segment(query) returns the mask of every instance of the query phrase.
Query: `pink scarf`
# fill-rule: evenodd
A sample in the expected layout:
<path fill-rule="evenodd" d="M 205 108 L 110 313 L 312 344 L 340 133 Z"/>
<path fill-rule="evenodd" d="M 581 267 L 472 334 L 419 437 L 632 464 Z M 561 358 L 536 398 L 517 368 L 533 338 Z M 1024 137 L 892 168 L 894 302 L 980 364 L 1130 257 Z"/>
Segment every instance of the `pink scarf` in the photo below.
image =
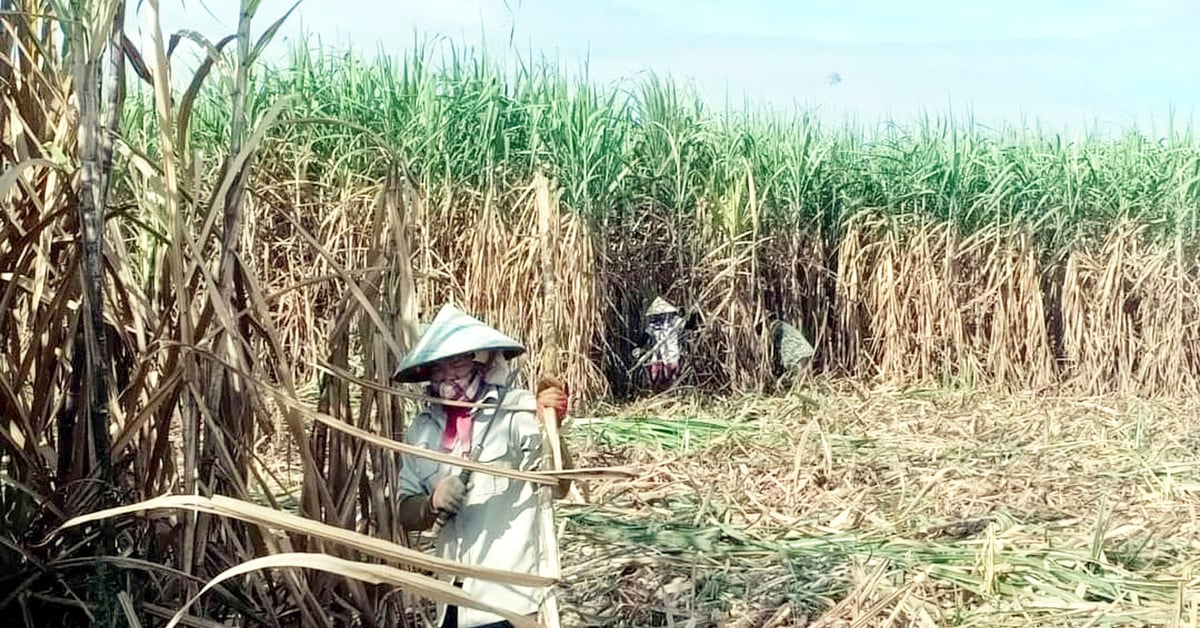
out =
<path fill-rule="evenodd" d="M 471 408 L 446 406 L 445 409 L 446 421 L 441 443 L 442 450 L 446 452 L 456 452 L 464 458 L 468 458 L 472 447 L 473 418 Z"/>

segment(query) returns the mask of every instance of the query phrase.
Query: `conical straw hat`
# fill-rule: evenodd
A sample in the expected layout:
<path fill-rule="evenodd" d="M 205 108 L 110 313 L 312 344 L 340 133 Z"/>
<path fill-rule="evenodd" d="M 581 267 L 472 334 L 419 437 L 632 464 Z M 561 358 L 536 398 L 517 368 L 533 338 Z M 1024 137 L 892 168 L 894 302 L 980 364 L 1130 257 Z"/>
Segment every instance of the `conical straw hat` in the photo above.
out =
<path fill-rule="evenodd" d="M 395 381 L 411 383 L 428 381 L 430 368 L 433 363 L 446 358 L 468 354 L 478 351 L 502 351 L 507 359 L 512 359 L 524 353 L 526 349 L 522 344 L 453 306 L 445 304 L 402 361 L 392 376 Z"/>
<path fill-rule="evenodd" d="M 646 312 L 646 316 L 650 316 L 673 313 L 677 313 L 678 309 L 661 297 L 656 297 Z"/>

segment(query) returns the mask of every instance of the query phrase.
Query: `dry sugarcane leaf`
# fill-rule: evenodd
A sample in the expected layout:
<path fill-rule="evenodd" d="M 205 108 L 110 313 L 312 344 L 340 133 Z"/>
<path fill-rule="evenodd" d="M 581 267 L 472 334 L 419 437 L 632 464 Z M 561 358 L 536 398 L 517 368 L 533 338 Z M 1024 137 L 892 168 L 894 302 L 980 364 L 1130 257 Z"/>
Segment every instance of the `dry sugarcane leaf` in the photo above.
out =
<path fill-rule="evenodd" d="M 180 622 L 187 608 L 212 587 L 228 579 L 257 570 L 273 568 L 295 568 L 321 570 L 344 577 L 376 584 L 390 584 L 438 602 L 477 609 L 496 614 L 523 628 L 538 628 L 538 623 L 532 619 L 498 608 L 465 594 L 461 589 L 450 584 L 430 577 L 400 570 L 389 566 L 351 561 L 322 554 L 300 553 L 284 553 L 250 560 L 230 568 L 213 578 L 200 592 L 181 607 L 167 624 L 167 628 L 172 628 Z"/>
<path fill-rule="evenodd" d="M 117 507 L 72 518 L 62 525 L 64 529 L 123 515 L 161 509 L 182 509 L 228 517 L 267 527 L 277 528 L 298 534 L 304 534 L 353 548 L 378 558 L 396 561 L 415 568 L 463 577 L 470 577 L 523 586 L 547 586 L 554 581 L 539 576 L 488 568 L 476 567 L 436 557 L 387 541 L 370 537 L 360 533 L 251 503 L 219 495 L 208 498 L 195 495 L 169 495 L 126 506 Z"/>

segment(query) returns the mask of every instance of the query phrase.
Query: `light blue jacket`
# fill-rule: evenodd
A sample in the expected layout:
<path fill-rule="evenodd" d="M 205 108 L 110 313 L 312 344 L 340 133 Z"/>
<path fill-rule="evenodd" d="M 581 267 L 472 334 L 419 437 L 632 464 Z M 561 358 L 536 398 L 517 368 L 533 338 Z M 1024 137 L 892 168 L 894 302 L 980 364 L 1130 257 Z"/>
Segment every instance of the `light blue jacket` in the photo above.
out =
<path fill-rule="evenodd" d="M 436 551 L 441 557 L 463 563 L 532 574 L 541 573 L 540 505 L 537 486 L 528 482 L 498 477 L 475 471 L 471 476 L 464 504 L 455 516 L 450 517 L 435 542 Z M 536 416 L 536 398 L 525 389 L 512 389 L 506 396 L 496 424 L 486 430 L 486 424 L 493 419 L 495 409 L 481 409 L 476 412 L 472 429 L 473 447 L 483 447 L 478 462 L 527 471 L 538 470 L 542 462 L 540 425 Z M 544 594 L 543 589 L 508 585 L 470 578 L 462 582 L 463 591 L 477 600 L 523 615 L 536 614 Z M 461 473 L 460 467 L 404 454 L 399 480 L 400 499 L 415 495 L 429 495 L 438 481 L 449 475 Z M 410 444 L 432 450 L 439 450 L 446 419 L 443 406 L 433 405 L 415 417 L 404 439 Z M 501 621 L 501 617 L 473 609 L 458 608 L 459 627 L 466 628 Z M 483 395 L 482 402 L 494 402 L 499 394 L 494 385 Z M 446 608 L 439 604 L 439 626 Z M 486 432 L 486 442 L 480 442 Z"/>

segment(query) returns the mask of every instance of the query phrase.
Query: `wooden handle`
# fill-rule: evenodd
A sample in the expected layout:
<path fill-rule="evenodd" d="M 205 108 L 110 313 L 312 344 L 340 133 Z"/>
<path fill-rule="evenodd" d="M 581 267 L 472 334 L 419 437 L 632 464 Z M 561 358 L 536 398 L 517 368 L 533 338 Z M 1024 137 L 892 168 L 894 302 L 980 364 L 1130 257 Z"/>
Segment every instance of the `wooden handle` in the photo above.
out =
<path fill-rule="evenodd" d="M 553 465 L 552 470 L 563 470 L 563 459 L 560 436 L 558 425 L 558 417 L 554 408 L 543 408 L 542 421 L 545 426 L 546 436 L 549 441 L 552 454 Z"/>
<path fill-rule="evenodd" d="M 450 514 L 444 510 L 439 510 L 434 524 L 430 529 L 431 534 L 435 537 L 437 537 L 447 522 Z"/>

